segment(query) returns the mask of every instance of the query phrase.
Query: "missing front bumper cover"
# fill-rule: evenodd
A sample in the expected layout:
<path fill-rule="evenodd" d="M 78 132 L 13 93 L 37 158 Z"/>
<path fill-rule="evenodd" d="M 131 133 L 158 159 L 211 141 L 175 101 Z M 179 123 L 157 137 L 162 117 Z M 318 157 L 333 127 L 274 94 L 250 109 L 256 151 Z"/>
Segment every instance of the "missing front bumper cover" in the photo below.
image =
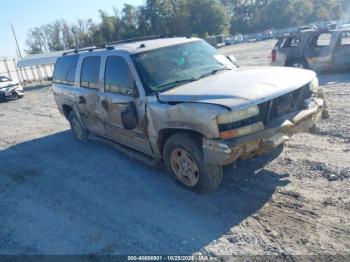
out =
<path fill-rule="evenodd" d="M 296 133 L 307 131 L 315 126 L 321 119 L 324 108 L 324 103 L 322 99 L 314 99 L 312 105 L 307 109 L 290 113 L 273 121 L 265 127 L 265 129 L 259 132 L 239 138 L 227 140 L 203 139 L 203 152 L 205 161 L 209 163 L 221 165 L 227 165 L 240 158 L 249 158 L 255 155 L 267 153 L 273 150 L 290 139 L 291 136 Z"/>

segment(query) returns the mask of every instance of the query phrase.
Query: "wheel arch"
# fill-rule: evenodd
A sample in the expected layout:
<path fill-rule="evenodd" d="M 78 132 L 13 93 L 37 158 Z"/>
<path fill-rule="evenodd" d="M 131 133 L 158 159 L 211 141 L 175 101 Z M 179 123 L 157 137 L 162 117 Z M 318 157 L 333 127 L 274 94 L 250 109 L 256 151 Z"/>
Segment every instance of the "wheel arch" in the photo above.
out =
<path fill-rule="evenodd" d="M 162 157 L 163 153 L 164 146 L 166 142 L 172 135 L 181 133 L 183 134 L 187 134 L 191 136 L 195 139 L 201 144 L 202 144 L 202 137 L 205 136 L 201 133 L 195 130 L 188 129 L 174 128 L 165 128 L 158 131 L 158 147 L 161 155 Z"/>
<path fill-rule="evenodd" d="M 306 58 L 302 57 L 298 57 L 300 58 L 288 58 L 286 61 L 285 66 L 289 66 L 294 62 L 301 61 L 305 63 L 307 67 L 308 68 L 309 68 L 309 64 Z"/>
<path fill-rule="evenodd" d="M 62 110 L 64 115 L 67 120 L 69 119 L 69 116 L 70 112 L 74 110 L 73 107 L 67 104 L 63 104 L 62 106 Z"/>

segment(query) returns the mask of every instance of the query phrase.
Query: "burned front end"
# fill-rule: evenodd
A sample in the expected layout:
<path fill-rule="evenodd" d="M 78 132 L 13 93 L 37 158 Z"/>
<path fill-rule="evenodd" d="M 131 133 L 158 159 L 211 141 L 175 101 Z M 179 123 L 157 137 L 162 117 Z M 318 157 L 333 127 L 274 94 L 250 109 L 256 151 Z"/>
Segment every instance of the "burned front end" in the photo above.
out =
<path fill-rule="evenodd" d="M 312 82 L 296 90 L 283 95 L 263 102 L 238 112 L 231 112 L 228 114 L 217 118 L 220 139 L 203 139 L 203 151 L 207 162 L 215 164 L 227 165 L 238 159 L 245 159 L 269 152 L 289 140 L 292 135 L 296 133 L 308 131 L 314 128 L 317 122 L 323 117 L 328 116 L 326 105 L 322 91 L 318 86 L 317 78 Z"/>

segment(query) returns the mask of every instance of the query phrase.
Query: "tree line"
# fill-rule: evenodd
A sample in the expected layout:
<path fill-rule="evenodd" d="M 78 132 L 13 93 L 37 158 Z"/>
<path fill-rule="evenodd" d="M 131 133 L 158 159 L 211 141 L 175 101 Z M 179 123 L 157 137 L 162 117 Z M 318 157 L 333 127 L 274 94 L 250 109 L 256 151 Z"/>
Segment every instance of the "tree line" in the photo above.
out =
<path fill-rule="evenodd" d="M 68 23 L 64 20 L 57 20 L 49 24 L 42 25 L 29 30 L 26 41 L 27 53 L 34 54 L 98 45 L 117 40 L 150 35 L 161 35 L 196 36 L 205 38 L 211 35 L 223 34 L 227 35 L 239 33 L 253 33 L 272 28 L 283 28 L 291 26 L 296 26 L 317 21 L 322 21 L 343 19 L 348 20 L 350 9 L 350 0 L 345 0 L 147 0 L 140 6 L 125 4 L 121 11 L 114 8 L 112 13 L 99 10 L 100 21 L 96 22 L 91 19 L 79 19 L 74 23 Z"/>

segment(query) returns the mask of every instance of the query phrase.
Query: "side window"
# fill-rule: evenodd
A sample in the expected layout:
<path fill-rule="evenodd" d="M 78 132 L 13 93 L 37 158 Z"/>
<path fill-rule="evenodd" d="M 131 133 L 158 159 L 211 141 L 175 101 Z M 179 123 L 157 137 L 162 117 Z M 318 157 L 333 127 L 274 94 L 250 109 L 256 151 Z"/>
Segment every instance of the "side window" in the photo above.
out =
<path fill-rule="evenodd" d="M 344 45 L 350 45 L 350 32 L 343 32 L 342 35 L 341 45 L 343 46 Z"/>
<path fill-rule="evenodd" d="M 317 46 L 324 47 L 330 46 L 332 35 L 328 33 L 324 33 L 326 34 L 322 34 L 318 36 L 317 43 L 316 41 Z"/>
<path fill-rule="evenodd" d="M 99 77 L 101 58 L 98 56 L 93 56 L 89 57 L 86 57 L 83 61 L 81 72 L 81 86 L 87 88 L 98 89 Z"/>
<path fill-rule="evenodd" d="M 77 67 L 77 64 L 79 56 L 77 55 L 72 55 L 68 56 L 64 56 L 58 59 L 55 65 L 55 67 L 53 77 L 53 82 L 55 83 L 59 83 L 69 85 L 74 85 L 75 76 Z"/>
<path fill-rule="evenodd" d="M 105 76 L 105 92 L 111 92 L 126 95 L 131 95 L 135 94 L 135 90 L 132 77 L 127 63 L 124 58 L 117 56 L 109 56 L 106 61 Z"/>
<path fill-rule="evenodd" d="M 281 46 L 283 48 L 289 48 L 298 47 L 300 40 L 300 38 L 298 37 L 288 37 L 290 38 L 286 38 L 283 42 Z"/>
<path fill-rule="evenodd" d="M 294 37 L 291 42 L 290 45 L 290 47 L 298 47 L 300 40 L 300 38 L 296 37 Z"/>

